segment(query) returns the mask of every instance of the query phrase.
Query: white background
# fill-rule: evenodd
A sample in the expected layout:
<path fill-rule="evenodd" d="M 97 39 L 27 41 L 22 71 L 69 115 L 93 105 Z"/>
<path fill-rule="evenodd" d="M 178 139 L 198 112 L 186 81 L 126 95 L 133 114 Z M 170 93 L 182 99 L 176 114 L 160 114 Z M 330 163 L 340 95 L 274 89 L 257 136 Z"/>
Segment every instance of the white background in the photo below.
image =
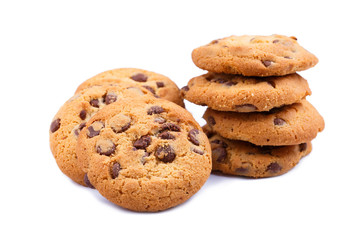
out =
<path fill-rule="evenodd" d="M 359 28 L 360 18 L 356 1 L 247 1 L 87 1 L 0 1 L 0 20 L 1 140 L 0 182 L 1 186 L 0 211 L 0 239 L 9 239 L 210 239 L 359 239 L 360 211 L 359 183 L 360 176 L 359 85 L 360 52 L 359 47 Z M 316 67 L 300 73 L 309 83 L 314 95 L 308 98 L 323 116 L 326 122 L 325 130 L 313 141 L 313 152 L 290 172 L 280 177 L 256 180 L 212 175 L 201 190 L 183 205 L 158 213 L 134 213 L 111 204 L 95 191 L 77 185 L 63 175 L 57 167 L 49 149 L 48 132 L 50 122 L 60 106 L 70 97 L 81 82 L 102 71 L 122 67 L 136 67 L 158 72 L 171 78 L 182 88 L 190 78 L 205 73 L 191 62 L 191 50 L 218 38 L 234 35 L 251 34 L 268 35 L 274 33 L 297 37 L 299 43 L 318 57 L 320 61 Z M 205 123 L 201 118 L 204 107 L 186 104 L 200 124 Z"/>

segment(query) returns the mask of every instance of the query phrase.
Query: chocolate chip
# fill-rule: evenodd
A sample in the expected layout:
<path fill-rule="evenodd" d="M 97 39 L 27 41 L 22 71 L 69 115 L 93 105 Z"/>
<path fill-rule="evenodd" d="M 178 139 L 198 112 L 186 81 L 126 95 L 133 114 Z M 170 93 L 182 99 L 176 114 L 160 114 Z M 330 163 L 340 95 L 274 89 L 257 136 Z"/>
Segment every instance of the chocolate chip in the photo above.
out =
<path fill-rule="evenodd" d="M 139 73 L 137 74 L 136 74 L 130 77 L 132 80 L 139 82 L 146 82 L 148 78 L 145 74 Z"/>
<path fill-rule="evenodd" d="M 144 165 L 146 162 L 145 158 L 150 156 L 151 155 L 147 152 L 145 152 L 143 156 L 140 161 L 140 162 Z"/>
<path fill-rule="evenodd" d="M 213 149 L 214 147 L 214 149 L 218 147 L 220 147 L 227 148 L 228 146 L 228 144 L 223 141 L 219 140 L 220 139 L 216 139 L 210 142 L 211 144 L 211 148 Z"/>
<path fill-rule="evenodd" d="M 169 145 L 166 145 L 162 146 L 158 146 L 156 150 L 155 151 L 155 157 L 159 160 L 166 163 L 172 162 L 176 157 L 176 154 L 173 148 Z"/>
<path fill-rule="evenodd" d="M 289 56 L 284 56 L 284 58 L 289 59 L 293 59 Z"/>
<path fill-rule="evenodd" d="M 96 143 L 96 151 L 101 155 L 109 156 L 115 152 L 116 147 L 114 143 L 111 140 L 107 139 L 105 140 L 101 139 Z"/>
<path fill-rule="evenodd" d="M 299 151 L 302 152 L 306 150 L 307 148 L 307 143 L 303 143 L 299 145 Z"/>
<path fill-rule="evenodd" d="M 249 170 L 250 169 L 243 167 L 239 167 L 241 168 L 236 168 L 235 171 L 236 173 L 243 174 L 247 173 Z"/>
<path fill-rule="evenodd" d="M 79 114 L 79 117 L 83 120 L 85 120 L 87 114 L 86 110 L 81 110 Z"/>
<path fill-rule="evenodd" d="M 85 185 L 89 187 L 90 188 L 94 189 L 95 188 L 91 183 L 88 178 L 87 173 L 84 175 L 84 181 Z"/>
<path fill-rule="evenodd" d="M 266 81 L 268 84 L 274 88 L 276 88 L 275 82 L 271 81 Z"/>
<path fill-rule="evenodd" d="M 57 131 L 60 127 L 61 124 L 60 123 L 61 120 L 58 118 L 59 119 L 55 119 L 51 124 L 50 127 L 50 131 L 53 133 Z"/>
<path fill-rule="evenodd" d="M 99 100 L 97 99 L 93 99 L 91 100 L 90 101 L 90 105 L 94 107 L 99 108 Z"/>
<path fill-rule="evenodd" d="M 207 121 L 209 125 L 214 126 L 216 123 L 215 119 L 213 118 L 215 117 L 209 116 L 207 120 L 209 121 Z"/>
<path fill-rule="evenodd" d="M 134 142 L 133 146 L 137 149 L 145 149 L 150 145 L 151 141 L 152 140 L 150 136 L 146 135 L 139 138 L 139 139 Z"/>
<path fill-rule="evenodd" d="M 111 177 L 114 179 L 118 177 L 119 175 L 119 173 L 121 169 L 121 165 L 117 162 L 115 162 L 112 166 L 111 173 Z"/>
<path fill-rule="evenodd" d="M 179 126 L 175 124 L 171 123 L 163 123 L 165 124 L 161 125 L 160 132 L 167 131 L 171 131 L 180 132 L 181 130 Z"/>
<path fill-rule="evenodd" d="M 162 82 L 156 82 L 157 87 L 160 88 L 164 87 L 166 85 Z"/>
<path fill-rule="evenodd" d="M 278 39 L 276 39 L 272 41 L 274 42 L 272 43 L 277 43 L 281 40 Z"/>
<path fill-rule="evenodd" d="M 99 121 L 95 121 L 97 122 L 92 123 L 92 125 L 90 125 L 87 129 L 87 136 L 90 138 L 94 137 L 100 134 L 101 129 L 105 126 L 104 125 L 102 122 Z"/>
<path fill-rule="evenodd" d="M 203 155 L 204 153 L 204 151 L 200 149 L 194 148 L 193 147 L 192 151 L 200 155 Z"/>
<path fill-rule="evenodd" d="M 78 136 L 80 132 L 86 125 L 86 123 L 81 123 L 78 128 L 74 131 L 75 135 Z"/>
<path fill-rule="evenodd" d="M 163 132 L 158 135 L 159 138 L 164 139 L 175 139 L 175 136 L 173 135 L 167 131 Z"/>
<path fill-rule="evenodd" d="M 117 95 L 113 93 L 107 93 L 104 98 L 104 101 L 106 105 L 110 104 L 114 102 L 116 102 L 117 98 Z"/>
<path fill-rule="evenodd" d="M 111 119 L 109 123 L 112 130 L 116 133 L 121 133 L 125 131 L 130 128 L 131 124 L 131 118 L 125 115 L 120 113 Z"/>
<path fill-rule="evenodd" d="M 246 112 L 250 112 L 258 110 L 258 109 L 255 105 L 251 104 L 244 104 L 240 105 L 235 105 L 235 109 L 238 111 Z"/>
<path fill-rule="evenodd" d="M 281 126 L 287 123 L 286 122 L 284 119 L 279 118 L 275 118 L 274 121 L 274 125 Z"/>
<path fill-rule="evenodd" d="M 158 106 L 151 106 L 147 111 L 147 113 L 148 115 L 159 114 L 165 111 L 164 110 L 162 107 Z"/>
<path fill-rule="evenodd" d="M 278 163 L 274 162 L 272 163 L 267 166 L 267 170 L 265 171 L 271 171 L 269 172 L 275 173 L 279 172 L 282 168 Z"/>
<path fill-rule="evenodd" d="M 269 60 L 266 60 L 262 61 L 262 62 L 265 67 L 269 67 L 272 63 L 273 62 Z"/>
<path fill-rule="evenodd" d="M 227 155 L 227 153 L 226 149 L 222 147 L 217 147 L 219 148 L 212 149 L 212 158 L 213 160 L 218 162 L 222 162 L 226 159 Z"/>
<path fill-rule="evenodd" d="M 199 135 L 199 130 L 195 129 L 191 129 L 193 130 L 190 130 L 188 134 L 188 138 L 194 145 L 199 146 L 199 144 L 200 144 L 198 139 L 197 138 L 198 133 Z"/>
<path fill-rule="evenodd" d="M 189 91 L 190 88 L 187 86 L 185 86 L 180 89 L 184 91 Z"/>
<path fill-rule="evenodd" d="M 166 119 L 165 119 L 161 117 L 158 117 L 154 119 L 154 122 L 156 122 L 160 124 L 162 124 L 166 122 Z"/>
<path fill-rule="evenodd" d="M 154 88 L 151 87 L 146 85 L 141 86 L 148 90 L 153 94 L 155 94 L 155 92 Z"/>
<path fill-rule="evenodd" d="M 227 86 L 233 86 L 237 84 L 237 82 L 229 81 L 224 84 Z"/>
<path fill-rule="evenodd" d="M 253 145 L 259 149 L 260 154 L 267 154 L 272 155 L 272 150 L 276 147 L 272 146 L 259 146 Z"/>

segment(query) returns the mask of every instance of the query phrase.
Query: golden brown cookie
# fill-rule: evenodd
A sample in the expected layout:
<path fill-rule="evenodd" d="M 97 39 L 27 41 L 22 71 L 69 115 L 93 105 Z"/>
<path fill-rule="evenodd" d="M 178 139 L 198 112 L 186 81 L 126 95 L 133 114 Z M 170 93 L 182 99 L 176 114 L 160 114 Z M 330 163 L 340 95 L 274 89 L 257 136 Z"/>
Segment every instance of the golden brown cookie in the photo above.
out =
<path fill-rule="evenodd" d="M 84 177 L 84 172 L 79 165 L 75 151 L 78 135 L 85 126 L 86 122 L 100 109 L 104 106 L 110 104 L 123 97 L 134 97 L 146 94 L 150 96 L 152 95 L 148 90 L 134 87 L 130 84 L 122 84 L 121 86 L 113 85 L 94 86 L 80 91 L 66 102 L 60 109 L 54 117 L 50 127 L 50 147 L 54 157 L 61 171 L 75 182 L 85 186 Z"/>
<path fill-rule="evenodd" d="M 213 131 L 225 138 L 237 140 L 247 141 L 257 145 L 270 145 L 274 146 L 289 145 L 295 145 L 310 141 L 316 137 L 317 133 L 324 129 L 324 120 L 315 108 L 307 100 L 302 100 L 301 102 L 279 108 L 275 108 L 267 112 L 238 113 L 232 112 L 220 112 L 208 108 L 203 117 L 207 122 Z"/>
<path fill-rule="evenodd" d="M 111 84 L 111 83 L 122 84 L 124 83 L 131 84 L 135 87 L 143 87 L 153 93 L 155 97 L 159 97 L 173 102 L 183 107 L 184 105 L 182 97 L 179 89 L 174 82 L 167 77 L 163 75 L 149 71 L 133 68 L 120 68 L 103 72 L 89 79 L 84 82 L 77 88 L 76 93 L 90 86 L 97 85 L 101 85 L 106 83 Z"/>
<path fill-rule="evenodd" d="M 181 89 L 184 98 L 191 102 L 201 105 L 206 105 L 214 110 L 223 111 L 248 112 L 261 111 L 268 111 L 273 108 L 291 104 L 303 100 L 307 95 L 311 95 L 311 91 L 306 80 L 297 74 L 292 74 L 284 76 L 272 77 L 246 77 L 239 75 L 233 75 L 214 73 L 208 73 L 194 78 L 190 80 L 187 86 Z"/>
<path fill-rule="evenodd" d="M 293 73 L 311 68 L 317 64 L 318 59 L 312 54 L 299 45 L 295 37 L 288 37 L 281 35 L 262 36 L 252 35 L 244 35 L 242 36 L 232 36 L 221 39 L 215 40 L 204 46 L 194 49 L 192 53 L 192 58 L 195 65 L 202 69 L 217 73 L 240 74 L 246 76 L 280 76 Z"/>
<path fill-rule="evenodd" d="M 83 163 L 91 184 L 106 198 L 119 206 L 136 211 L 160 211 L 177 205 L 187 200 L 201 188 L 209 176 L 211 169 L 211 152 L 208 140 L 201 128 L 188 111 L 171 102 L 154 98 L 133 100 L 122 100 L 104 108 L 88 121 L 84 129 L 80 134 L 77 149 L 79 160 Z"/>
<path fill-rule="evenodd" d="M 310 153 L 312 149 L 312 146 L 310 142 L 298 144 L 299 145 L 279 146 L 257 146 L 248 142 L 225 139 L 215 133 L 209 140 L 212 148 L 212 161 L 213 171 L 219 171 L 225 174 L 242 176 L 254 178 L 272 177 L 284 174 L 296 166 L 300 159 Z"/>

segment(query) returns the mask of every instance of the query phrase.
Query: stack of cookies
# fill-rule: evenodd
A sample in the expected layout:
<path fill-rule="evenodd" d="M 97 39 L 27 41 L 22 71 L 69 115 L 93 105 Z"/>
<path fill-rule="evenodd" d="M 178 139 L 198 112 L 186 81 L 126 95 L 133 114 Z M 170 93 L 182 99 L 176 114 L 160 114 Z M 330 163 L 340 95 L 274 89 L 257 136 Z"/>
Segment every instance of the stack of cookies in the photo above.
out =
<path fill-rule="evenodd" d="M 213 170 L 232 175 L 237 175 L 257 178 L 276 176 L 285 173 L 294 167 L 302 157 L 310 153 L 312 149 L 311 140 L 315 138 L 318 132 L 324 130 L 324 121 L 316 109 L 304 98 L 312 93 L 307 81 L 295 72 L 305 70 L 316 65 L 318 60 L 315 56 L 300 46 L 295 37 L 288 37 L 280 35 L 262 36 L 232 36 L 217 40 L 193 50 L 192 55 L 193 62 L 200 68 L 210 72 L 194 78 L 181 90 L 184 98 L 191 102 L 208 107 L 203 117 L 207 123 L 203 128 L 207 132 L 211 145 Z"/>
<path fill-rule="evenodd" d="M 125 208 L 136 211 L 160 211 L 177 205 L 187 200 L 201 188 L 211 173 L 211 149 L 207 138 L 202 129 L 189 112 L 183 108 L 183 101 L 179 89 L 170 79 L 162 75 L 140 69 L 124 68 L 104 72 L 86 81 L 79 86 L 74 96 L 63 105 L 53 119 L 50 128 L 50 145 L 52 152 L 61 171 L 74 181 L 84 186 L 95 188 L 106 198 L 116 204 Z"/>

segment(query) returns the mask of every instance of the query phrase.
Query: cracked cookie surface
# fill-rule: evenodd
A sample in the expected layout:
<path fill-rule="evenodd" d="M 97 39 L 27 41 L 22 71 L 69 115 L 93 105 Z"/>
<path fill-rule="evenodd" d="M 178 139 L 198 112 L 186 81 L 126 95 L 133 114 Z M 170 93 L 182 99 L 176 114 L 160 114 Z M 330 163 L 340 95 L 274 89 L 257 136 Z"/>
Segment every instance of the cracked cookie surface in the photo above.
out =
<path fill-rule="evenodd" d="M 62 172 L 74 181 L 82 185 L 86 186 L 84 179 L 84 172 L 80 166 L 75 152 L 77 140 L 80 133 L 89 119 L 103 107 L 125 97 L 139 97 L 143 95 L 153 95 L 145 89 L 141 89 L 130 84 L 114 85 L 111 86 L 106 84 L 102 86 L 93 86 L 78 92 L 63 105 L 56 114 L 52 121 L 49 132 L 50 136 L 50 147 L 57 164 Z"/>
<path fill-rule="evenodd" d="M 153 98 L 144 98 L 135 100 L 121 100 L 104 108 L 88 121 L 84 129 L 80 134 L 77 147 L 77 154 L 90 182 L 105 198 L 118 205 L 134 211 L 160 211 L 177 205 L 185 201 L 198 191 L 208 178 L 211 171 L 211 152 L 209 143 L 205 134 L 189 112 L 175 104 L 164 100 Z"/>
<path fill-rule="evenodd" d="M 257 145 L 271 145 L 275 146 L 288 145 L 295 145 L 310 141 L 316 137 L 317 133 L 322 131 L 325 126 L 323 118 L 313 106 L 307 100 L 302 100 L 301 102 L 279 108 L 275 108 L 267 112 L 238 113 L 232 112 L 220 112 L 208 108 L 204 114 L 203 118 L 207 121 L 207 125 L 215 132 L 225 138 L 250 142 Z"/>
<path fill-rule="evenodd" d="M 114 83 L 120 85 L 124 83 L 127 84 L 131 84 L 135 87 L 143 87 L 152 92 L 154 96 L 168 100 L 177 104 L 184 107 L 183 99 L 182 98 L 179 89 L 175 83 L 167 77 L 163 75 L 149 71 L 135 68 L 120 68 L 103 72 L 85 81 L 77 87 L 76 93 L 84 89 L 94 85 L 110 84 Z"/>
<path fill-rule="evenodd" d="M 232 36 L 212 41 L 211 43 L 200 47 L 193 50 L 192 55 L 193 62 L 200 68 L 212 72 L 234 74 L 240 74 L 246 76 L 280 76 L 293 73 L 311 68 L 317 64 L 318 59 L 312 54 L 299 45 L 295 37 L 289 37 L 281 35 L 262 36 L 252 35 L 244 35 L 242 36 Z"/>
<path fill-rule="evenodd" d="M 310 142 L 298 144 L 299 145 L 279 146 L 257 146 L 248 142 L 236 140 L 231 140 L 223 138 L 217 134 L 213 134 L 209 139 L 212 150 L 212 161 L 213 171 L 219 171 L 225 174 L 256 178 L 271 177 L 281 175 L 289 171 L 297 165 L 301 158 L 309 154 L 312 150 L 312 146 Z"/>
<path fill-rule="evenodd" d="M 297 74 L 292 74 L 284 76 L 274 77 L 246 77 L 239 75 L 208 73 L 194 78 L 190 80 L 187 86 L 182 88 L 181 91 L 185 99 L 196 104 L 205 105 L 215 110 L 222 111 L 247 112 L 264 111 L 268 111 L 273 108 L 291 104 L 300 101 L 310 94 L 311 96 L 311 91 L 306 80 Z"/>

